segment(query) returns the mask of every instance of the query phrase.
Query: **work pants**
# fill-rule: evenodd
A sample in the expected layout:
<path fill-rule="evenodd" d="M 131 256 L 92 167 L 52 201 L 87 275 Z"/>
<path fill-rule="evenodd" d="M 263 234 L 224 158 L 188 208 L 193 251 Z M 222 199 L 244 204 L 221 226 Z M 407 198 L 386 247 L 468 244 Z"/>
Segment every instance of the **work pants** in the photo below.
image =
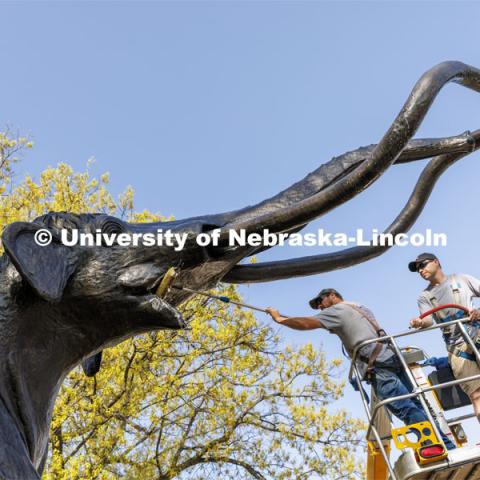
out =
<path fill-rule="evenodd" d="M 389 399 L 393 397 L 410 393 L 413 391 L 412 385 L 403 369 L 395 357 L 392 357 L 384 362 L 376 364 L 370 382 L 374 390 L 377 397 L 381 400 Z M 418 398 L 412 397 L 407 399 L 398 400 L 386 405 L 389 411 L 407 425 L 429 420 Z M 450 450 L 456 448 L 452 441 L 442 433 L 442 439 L 447 449 Z M 437 428 L 440 429 L 437 423 Z"/>

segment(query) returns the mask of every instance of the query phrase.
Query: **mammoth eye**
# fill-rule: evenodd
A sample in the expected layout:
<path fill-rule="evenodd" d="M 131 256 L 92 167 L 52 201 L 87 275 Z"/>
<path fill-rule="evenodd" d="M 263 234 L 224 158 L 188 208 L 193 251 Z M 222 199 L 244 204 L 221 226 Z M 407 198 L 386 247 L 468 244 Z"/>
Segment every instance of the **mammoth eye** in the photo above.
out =
<path fill-rule="evenodd" d="M 104 220 L 101 224 L 99 229 L 102 234 L 114 235 L 126 232 L 126 228 L 121 222 L 116 219 L 112 217 L 113 218 L 108 218 Z M 106 247 L 112 246 L 117 244 L 117 241 L 107 241 L 104 237 L 102 240 L 102 245 Z"/>
<path fill-rule="evenodd" d="M 125 232 L 125 229 L 123 225 L 115 219 L 107 219 L 102 223 L 101 228 L 100 227 L 102 233 L 112 234 L 116 234 Z"/>

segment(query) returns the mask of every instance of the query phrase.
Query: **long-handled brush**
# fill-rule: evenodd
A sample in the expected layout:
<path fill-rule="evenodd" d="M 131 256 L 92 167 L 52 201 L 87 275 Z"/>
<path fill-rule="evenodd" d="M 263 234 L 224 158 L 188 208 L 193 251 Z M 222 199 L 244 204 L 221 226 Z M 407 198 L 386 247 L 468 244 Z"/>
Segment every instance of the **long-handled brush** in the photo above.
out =
<path fill-rule="evenodd" d="M 258 307 L 244 303 L 238 302 L 226 296 L 221 296 L 212 294 L 208 292 L 196 290 L 181 286 L 177 285 L 173 285 L 173 281 L 174 281 L 177 275 L 177 274 L 173 266 L 166 273 L 163 278 L 156 291 L 156 295 L 162 298 L 169 292 L 171 288 L 205 296 L 225 303 L 235 304 L 236 305 L 265 313 L 267 313 L 266 309 Z"/>

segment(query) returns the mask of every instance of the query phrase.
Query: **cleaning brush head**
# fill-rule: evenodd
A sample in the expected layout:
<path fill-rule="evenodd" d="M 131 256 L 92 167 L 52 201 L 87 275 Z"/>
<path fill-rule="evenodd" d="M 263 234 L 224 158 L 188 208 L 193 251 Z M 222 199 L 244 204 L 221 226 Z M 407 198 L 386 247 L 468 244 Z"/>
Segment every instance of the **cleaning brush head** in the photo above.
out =
<path fill-rule="evenodd" d="M 155 293 L 161 298 L 164 298 L 165 296 L 169 291 L 171 287 L 172 283 L 175 279 L 177 275 L 177 272 L 176 272 L 174 267 L 170 267 L 165 274 L 162 279 Z"/>

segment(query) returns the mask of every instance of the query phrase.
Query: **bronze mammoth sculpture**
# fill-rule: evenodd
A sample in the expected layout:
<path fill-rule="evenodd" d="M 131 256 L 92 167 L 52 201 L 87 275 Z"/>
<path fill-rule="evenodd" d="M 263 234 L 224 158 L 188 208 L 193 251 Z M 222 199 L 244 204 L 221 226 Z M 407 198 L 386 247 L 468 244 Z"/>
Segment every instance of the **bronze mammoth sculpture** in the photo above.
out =
<path fill-rule="evenodd" d="M 237 265 L 242 259 L 260 251 L 264 247 L 232 246 L 226 243 L 229 229 L 257 232 L 267 229 L 272 232 L 296 232 L 308 223 L 352 198 L 378 179 L 392 165 L 430 158 L 404 208 L 386 231 L 396 233 L 407 231 L 419 216 L 437 179 L 451 164 L 480 148 L 480 130 L 446 138 L 412 140 L 412 138 L 440 89 L 451 80 L 480 93 L 480 70 L 459 62 L 444 62 L 427 71 L 416 84 L 400 113 L 378 144 L 361 148 L 332 159 L 286 190 L 258 204 L 235 211 L 163 223 L 132 224 L 101 214 L 48 213 L 31 223 L 13 223 L 4 230 L 2 238 L 6 253 L 2 257 L 0 271 L 1 330 L 0 425 L 0 478 L 39 479 L 47 457 L 48 434 L 53 405 L 61 383 L 69 371 L 81 362 L 104 349 L 136 334 L 162 328 L 180 329 L 185 325 L 176 307 L 190 295 L 180 290 L 171 290 L 163 300 L 152 293 L 169 267 L 174 266 L 179 273 L 178 281 L 189 288 L 208 289 L 220 281 L 235 283 L 268 281 L 329 271 L 350 266 L 382 254 L 388 247 L 357 247 L 329 254 L 250 265 Z M 67 246 L 60 241 L 60 231 L 148 233 L 160 229 L 186 234 L 187 241 L 183 249 L 177 250 L 167 246 L 143 247 L 126 247 L 115 244 L 91 247 Z M 194 241 L 197 234 L 210 232 L 220 228 L 220 244 L 216 247 L 201 247 Z M 49 230 L 53 240 L 48 246 L 40 247 L 35 243 L 35 236 L 40 229 Z"/>

